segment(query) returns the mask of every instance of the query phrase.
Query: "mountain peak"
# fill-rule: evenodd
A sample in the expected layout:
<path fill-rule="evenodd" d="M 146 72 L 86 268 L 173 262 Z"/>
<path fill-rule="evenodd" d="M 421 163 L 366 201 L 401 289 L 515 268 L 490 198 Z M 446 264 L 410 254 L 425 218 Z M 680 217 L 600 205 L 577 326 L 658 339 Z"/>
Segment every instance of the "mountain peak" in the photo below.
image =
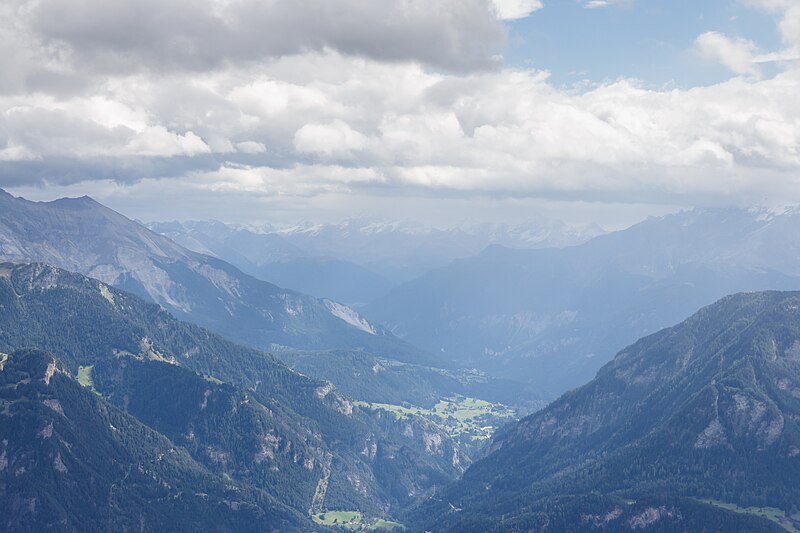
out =
<path fill-rule="evenodd" d="M 46 203 L 52 206 L 56 206 L 61 208 L 74 209 L 91 209 L 91 208 L 107 210 L 109 209 L 88 195 L 85 195 L 80 197 L 64 197 Z"/>
<path fill-rule="evenodd" d="M 31 202 L 20 198 L 6 202 L 9 206 L 0 210 L 0 260 L 21 263 L 47 263 L 71 272 L 80 272 L 115 287 L 132 292 L 161 305 L 181 318 L 187 318 L 250 344 L 264 348 L 279 345 L 297 348 L 365 348 L 418 362 L 429 359 L 429 355 L 406 344 L 384 330 L 365 326 L 352 317 L 354 312 L 341 306 L 330 306 L 321 300 L 285 289 L 245 274 L 232 265 L 216 258 L 193 252 L 133 221 L 87 196 L 77 198 L 64 198 L 51 202 Z M 37 283 L 50 283 L 46 275 L 35 278 Z"/>

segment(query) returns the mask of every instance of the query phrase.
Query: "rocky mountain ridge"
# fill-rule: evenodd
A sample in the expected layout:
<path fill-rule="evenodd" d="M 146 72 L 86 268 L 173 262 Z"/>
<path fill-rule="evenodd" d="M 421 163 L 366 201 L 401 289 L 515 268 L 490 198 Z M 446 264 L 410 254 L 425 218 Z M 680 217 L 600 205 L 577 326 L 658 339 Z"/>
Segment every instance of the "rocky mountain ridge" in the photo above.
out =
<path fill-rule="evenodd" d="M 795 528 L 800 522 L 796 503 L 800 495 L 794 481 L 800 473 L 800 292 L 768 292 L 733 295 L 705 308 L 682 323 L 644 338 L 623 350 L 586 385 L 563 395 L 550 406 L 497 434 L 486 458 L 474 464 L 460 481 L 428 505 L 441 509 L 443 518 L 425 523 L 438 531 L 472 531 L 475 524 L 483 524 L 487 531 L 544 531 L 547 520 L 557 520 L 570 530 L 593 529 L 634 530 L 643 501 L 647 508 L 663 510 L 651 522 L 660 529 L 689 531 L 688 521 L 697 520 L 709 531 L 720 521 L 731 522 L 730 531 L 770 530 L 768 522 L 756 527 L 757 512 L 742 512 L 742 523 L 736 525 L 737 515 L 724 509 L 773 508 L 776 523 Z M 463 511 L 448 512 L 444 500 Z"/>

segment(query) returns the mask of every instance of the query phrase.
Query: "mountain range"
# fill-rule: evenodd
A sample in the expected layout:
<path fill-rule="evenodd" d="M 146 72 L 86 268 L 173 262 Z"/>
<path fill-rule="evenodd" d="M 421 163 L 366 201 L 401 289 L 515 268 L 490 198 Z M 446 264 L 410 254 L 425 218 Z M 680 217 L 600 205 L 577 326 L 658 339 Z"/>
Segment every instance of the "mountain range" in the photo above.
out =
<path fill-rule="evenodd" d="M 475 223 L 444 229 L 402 223 L 353 218 L 338 224 L 313 224 L 249 226 L 236 226 L 214 221 L 151 223 L 148 227 L 169 237 L 189 249 L 217 257 L 233 264 L 252 275 L 302 292 L 351 304 L 365 304 L 382 295 L 398 283 L 409 280 L 433 268 L 443 266 L 455 259 L 474 255 L 493 243 L 525 249 L 568 246 L 581 243 L 604 232 L 601 228 L 594 226 L 579 228 L 543 218 L 536 218 L 519 225 Z"/>
<path fill-rule="evenodd" d="M 320 299 L 286 289 L 249 275 L 218 258 L 189 250 L 87 197 L 42 203 L 24 200 L 0 191 L 0 261 L 43 262 L 90 276 L 158 304 L 178 318 L 202 325 L 235 341 L 275 353 L 286 362 L 319 379 L 331 380 L 358 400 L 395 404 L 407 403 L 421 407 L 432 407 L 442 398 L 456 394 L 515 405 L 527 411 L 541 404 L 541 394 L 515 379 L 497 380 L 482 373 L 454 367 L 446 360 L 399 339 L 378 324 L 367 321 L 354 309 L 329 299 Z M 245 238 L 260 238 L 255 233 Z"/>
<path fill-rule="evenodd" d="M 360 310 L 366 317 L 378 321 L 409 342 L 450 359 L 458 366 L 476 367 L 495 377 L 526 378 L 535 388 L 552 397 L 588 381 L 617 351 L 638 338 L 686 318 L 697 309 L 734 292 L 775 289 L 788 290 L 800 288 L 800 247 L 795 236 L 800 232 L 800 213 L 792 211 L 777 214 L 733 209 L 693 210 L 647 220 L 625 230 L 597 237 L 582 245 L 560 249 L 520 250 L 493 245 L 474 257 L 458 260 L 402 285 Z"/>
<path fill-rule="evenodd" d="M 97 497 L 98 491 L 115 491 L 130 462 L 161 488 L 152 495 L 166 510 L 170 501 L 187 497 L 187 513 L 204 498 L 251 511 L 231 518 L 233 531 L 253 530 L 253 524 L 276 525 L 269 512 L 285 520 L 289 531 L 310 529 L 309 512 L 326 509 L 357 510 L 375 517 L 391 514 L 434 487 L 455 479 L 470 460 L 441 428 L 418 416 L 396 417 L 387 412 L 363 409 L 339 393 L 330 382 L 316 380 L 294 372 L 272 356 L 231 342 L 200 327 L 179 321 L 158 306 L 90 278 L 42 264 L 18 265 L 8 263 L 0 266 L 0 347 L 5 363 L 2 373 L 8 395 L 3 404 L 4 428 L 18 436 L 4 440 L 2 487 L 15 506 L 33 530 L 65 520 L 69 530 L 76 520 L 107 521 L 118 529 L 145 512 L 152 490 L 147 484 L 130 483 L 130 516 L 114 502 Z M 58 502 L 57 491 L 78 485 L 87 505 L 63 502 L 60 513 L 41 512 Z M 185 465 L 164 464 L 165 474 L 148 472 L 151 451 L 159 460 L 168 451 Z M 52 441 L 31 436 L 54 421 L 52 411 L 64 418 Z M 92 441 L 105 442 L 117 447 L 87 461 Z M 35 376 L 16 370 L 28 368 L 26 346 L 46 351 L 34 356 Z M 56 371 L 60 383 L 51 399 L 42 391 Z M 197 514 L 205 529 L 213 528 L 214 521 Z M 59 472 L 81 474 L 81 479 L 61 478 Z M 186 530 L 200 522 L 186 522 Z M 235 501 L 226 491 L 237 492 Z"/>
<path fill-rule="evenodd" d="M 496 434 L 485 458 L 470 467 L 461 481 L 429 500 L 417 514 L 417 522 L 434 531 L 627 531 L 641 529 L 664 531 L 795 531 L 800 524 L 798 477 L 800 473 L 800 292 L 735 294 L 705 308 L 682 323 L 642 339 L 621 351 L 591 382 L 560 397 L 547 408 Z"/>
<path fill-rule="evenodd" d="M 85 197 L 38 204 L 0 192 L 0 504 L 3 528 L 18 531 L 131 530 L 334 531 L 405 527 L 410 531 L 800 531 L 798 480 L 800 460 L 800 292 L 735 292 L 800 288 L 800 213 L 729 210 L 696 210 L 647 220 L 631 228 L 563 248 L 516 249 L 495 245 L 422 274 L 395 287 L 358 311 L 331 298 L 308 296 L 258 278 L 267 271 L 245 273 L 225 260 L 232 257 L 255 269 L 273 250 L 327 269 L 308 241 L 349 239 L 340 228 L 295 228 L 272 232 L 195 222 L 164 234 L 194 239 L 194 251 Z M 352 271 L 374 268 L 342 253 L 333 259 Z M 362 226 L 349 243 L 371 251 Z M 533 413 L 520 419 L 510 406 Z M 559 397 L 540 411 L 546 397 Z"/>
<path fill-rule="evenodd" d="M 267 354 L 236 345 L 201 328 L 177 321 L 158 307 L 92 279 L 46 266 L 5 264 L 0 269 L 0 391 L 1 417 L 0 484 L 8 522 L 14 530 L 147 528 L 154 523 L 186 529 L 312 531 L 321 527 L 307 518 L 334 509 L 357 508 L 376 517 L 403 511 L 409 530 L 456 531 L 782 531 L 800 526 L 797 487 L 800 441 L 800 293 L 747 293 L 725 298 L 678 325 L 648 336 L 620 352 L 590 383 L 559 398 L 545 409 L 498 431 L 479 460 L 455 483 L 461 465 L 457 445 L 425 420 L 409 415 L 397 418 L 380 409 L 363 409 L 337 393 L 331 385 L 298 375 Z"/>
<path fill-rule="evenodd" d="M 216 531 L 247 531 L 269 524 L 272 531 L 302 529 L 307 519 L 262 492 L 216 476 L 163 436 L 79 385 L 51 354 L 34 350 L 22 350 L 11 353 L 0 372 L 0 404 L 3 410 L 0 428 L 0 491 L 3 513 L 1 520 L 5 531 L 118 531 L 151 530 L 190 531 L 213 526 Z"/>
<path fill-rule="evenodd" d="M 159 304 L 179 318 L 192 321 L 235 340 L 262 349 L 284 346 L 305 349 L 360 348 L 391 355 L 395 359 L 417 362 L 431 358 L 399 340 L 382 328 L 365 320 L 354 310 L 333 300 L 313 298 L 252 277 L 220 259 L 191 251 L 87 197 L 57 200 L 52 202 L 31 202 L 0 190 L 0 260 L 30 263 L 41 262 L 90 276 Z"/>

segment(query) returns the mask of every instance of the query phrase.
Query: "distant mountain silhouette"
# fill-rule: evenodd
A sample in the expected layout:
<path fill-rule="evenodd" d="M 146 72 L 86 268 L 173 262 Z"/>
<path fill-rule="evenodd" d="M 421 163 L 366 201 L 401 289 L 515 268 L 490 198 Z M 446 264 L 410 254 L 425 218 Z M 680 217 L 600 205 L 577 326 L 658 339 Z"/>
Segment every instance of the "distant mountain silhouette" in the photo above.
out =
<path fill-rule="evenodd" d="M 639 338 L 688 317 L 693 311 L 726 295 L 741 291 L 800 289 L 800 215 L 796 211 L 779 214 L 731 209 L 689 211 L 647 220 L 628 229 L 596 238 L 582 245 L 560 249 L 514 250 L 494 245 L 475 257 L 459 260 L 394 289 L 391 293 L 362 309 L 364 313 L 411 343 L 450 358 L 460 366 L 474 366 L 493 375 L 525 380 L 552 397 L 584 383 L 621 348 Z"/>

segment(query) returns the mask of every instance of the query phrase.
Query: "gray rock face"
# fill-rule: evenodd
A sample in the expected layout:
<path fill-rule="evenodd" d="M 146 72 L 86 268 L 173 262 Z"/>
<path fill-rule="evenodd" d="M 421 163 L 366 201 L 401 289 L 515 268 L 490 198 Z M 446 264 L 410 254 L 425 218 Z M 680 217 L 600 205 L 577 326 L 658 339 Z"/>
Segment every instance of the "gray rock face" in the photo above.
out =
<path fill-rule="evenodd" d="M 31 202 L 0 190 L 0 261 L 45 263 L 87 275 L 155 302 L 182 319 L 192 321 L 239 341 L 264 349 L 278 345 L 312 349 L 323 348 L 365 348 L 399 357 L 418 353 L 379 327 L 369 324 L 348 308 L 278 287 L 245 274 L 226 262 L 185 248 L 87 197 L 57 200 L 52 202 Z"/>

